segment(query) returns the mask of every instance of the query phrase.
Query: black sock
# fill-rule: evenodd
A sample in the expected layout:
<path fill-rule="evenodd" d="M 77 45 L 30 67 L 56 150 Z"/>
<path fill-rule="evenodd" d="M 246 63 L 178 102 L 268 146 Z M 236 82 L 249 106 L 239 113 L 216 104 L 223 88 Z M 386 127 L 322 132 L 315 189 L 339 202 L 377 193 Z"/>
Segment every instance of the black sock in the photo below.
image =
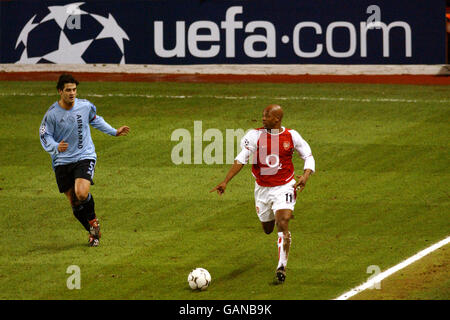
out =
<path fill-rule="evenodd" d="M 79 205 L 77 206 L 72 208 L 74 216 L 76 217 L 86 230 L 89 231 L 90 229 L 90 225 L 84 213 L 84 209 L 83 205 Z"/>
<path fill-rule="evenodd" d="M 86 217 L 87 221 L 90 221 L 96 218 L 95 211 L 95 205 L 93 197 L 89 192 L 87 199 L 84 200 L 81 204 L 83 207 L 84 216 Z"/>

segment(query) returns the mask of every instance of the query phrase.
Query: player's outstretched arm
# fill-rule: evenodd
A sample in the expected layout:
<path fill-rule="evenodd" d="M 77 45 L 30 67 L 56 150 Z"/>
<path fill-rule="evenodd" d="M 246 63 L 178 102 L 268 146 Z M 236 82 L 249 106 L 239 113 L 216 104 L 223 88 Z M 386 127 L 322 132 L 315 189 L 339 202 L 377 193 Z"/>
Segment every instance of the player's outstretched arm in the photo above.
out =
<path fill-rule="evenodd" d="M 244 165 L 245 164 L 240 163 L 239 161 L 235 160 L 234 163 L 227 174 L 225 180 L 209 191 L 212 192 L 217 191 L 218 194 L 221 195 L 225 192 L 226 187 L 229 181 L 237 174 L 238 174 Z"/>
<path fill-rule="evenodd" d="M 121 127 L 117 129 L 116 136 L 124 136 L 128 134 L 130 129 L 128 126 L 121 126 Z"/>
<path fill-rule="evenodd" d="M 127 135 L 129 131 L 129 127 L 127 126 L 122 126 L 118 129 L 117 130 L 114 128 L 108 123 L 100 116 L 94 113 L 93 113 L 89 115 L 93 118 L 90 120 L 90 125 L 98 130 L 102 131 L 102 132 L 112 136 L 120 136 Z"/>

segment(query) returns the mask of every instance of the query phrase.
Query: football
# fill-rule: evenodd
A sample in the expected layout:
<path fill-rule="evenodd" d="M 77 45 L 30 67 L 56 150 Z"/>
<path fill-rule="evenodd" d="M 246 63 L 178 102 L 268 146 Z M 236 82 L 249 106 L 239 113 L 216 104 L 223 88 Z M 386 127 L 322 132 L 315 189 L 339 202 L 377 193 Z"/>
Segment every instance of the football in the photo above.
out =
<path fill-rule="evenodd" d="M 211 276 L 209 272 L 206 269 L 202 268 L 196 268 L 189 273 L 188 277 L 188 281 L 189 285 L 192 290 L 206 290 L 210 284 L 211 282 Z"/>

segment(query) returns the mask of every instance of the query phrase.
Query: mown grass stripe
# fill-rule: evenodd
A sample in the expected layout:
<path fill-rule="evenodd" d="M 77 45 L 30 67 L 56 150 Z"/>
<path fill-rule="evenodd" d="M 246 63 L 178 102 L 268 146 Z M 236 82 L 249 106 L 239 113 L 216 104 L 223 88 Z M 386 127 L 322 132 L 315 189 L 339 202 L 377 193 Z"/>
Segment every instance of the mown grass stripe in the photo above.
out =
<path fill-rule="evenodd" d="M 213 95 L 163 95 L 141 94 L 129 94 L 115 93 L 105 94 L 83 93 L 83 96 L 100 98 L 111 97 L 141 98 L 156 99 L 191 99 L 195 98 L 210 99 L 239 100 L 246 100 L 267 99 L 269 98 L 281 100 L 302 100 L 325 101 L 359 102 L 372 103 L 386 102 L 403 103 L 441 103 L 445 104 L 450 103 L 450 100 L 427 100 L 409 99 L 387 98 L 376 98 L 372 99 L 368 98 L 333 97 L 309 96 L 270 96 L 272 97 L 264 96 L 235 96 Z M 54 93 L 28 93 L 13 92 L 9 93 L 0 93 L 0 96 L 8 97 L 11 96 L 54 96 Z"/>

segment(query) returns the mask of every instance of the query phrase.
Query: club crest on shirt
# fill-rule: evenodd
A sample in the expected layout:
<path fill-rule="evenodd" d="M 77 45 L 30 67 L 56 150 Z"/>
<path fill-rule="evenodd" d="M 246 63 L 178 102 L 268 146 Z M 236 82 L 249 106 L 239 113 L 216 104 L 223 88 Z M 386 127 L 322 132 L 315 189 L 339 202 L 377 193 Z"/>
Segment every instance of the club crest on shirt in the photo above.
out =
<path fill-rule="evenodd" d="M 285 150 L 289 150 L 290 146 L 290 142 L 289 141 L 285 141 L 284 143 L 283 141 L 283 147 Z"/>
<path fill-rule="evenodd" d="M 41 126 L 40 129 L 40 134 L 43 135 L 46 133 L 46 128 L 45 124 Z"/>

